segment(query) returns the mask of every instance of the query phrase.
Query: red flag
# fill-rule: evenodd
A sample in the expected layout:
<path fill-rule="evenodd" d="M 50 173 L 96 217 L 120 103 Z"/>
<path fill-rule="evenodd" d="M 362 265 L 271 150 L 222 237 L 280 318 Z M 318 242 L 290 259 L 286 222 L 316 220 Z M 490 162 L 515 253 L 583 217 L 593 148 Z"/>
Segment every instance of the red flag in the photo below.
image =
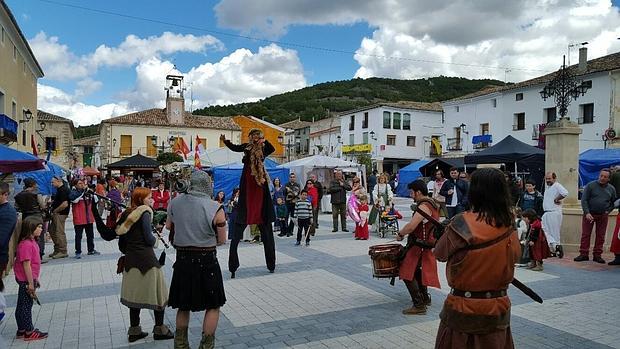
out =
<path fill-rule="evenodd" d="M 194 151 L 194 164 L 195 168 L 200 169 L 201 169 L 200 155 L 201 149 L 200 144 L 201 146 L 201 141 L 197 134 L 196 139 L 196 143 Z"/>
<path fill-rule="evenodd" d="M 32 151 L 33 155 L 38 157 L 38 152 L 37 145 L 35 141 L 35 137 L 33 133 L 31 136 L 31 143 Z"/>
<path fill-rule="evenodd" d="M 173 149 L 176 153 L 181 154 L 183 155 L 184 159 L 187 159 L 187 155 L 190 151 L 187 145 L 182 137 L 177 137 L 177 138 L 174 145 L 173 144 Z"/>

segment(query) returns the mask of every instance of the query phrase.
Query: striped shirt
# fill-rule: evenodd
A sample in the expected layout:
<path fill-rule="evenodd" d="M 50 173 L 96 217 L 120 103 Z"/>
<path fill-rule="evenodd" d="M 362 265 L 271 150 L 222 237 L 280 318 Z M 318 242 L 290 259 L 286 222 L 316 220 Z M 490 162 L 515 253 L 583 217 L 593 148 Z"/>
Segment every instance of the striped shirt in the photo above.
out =
<path fill-rule="evenodd" d="M 310 202 L 301 200 L 296 203 L 295 207 L 295 211 L 294 213 L 296 218 L 303 219 L 312 218 L 312 206 Z"/>

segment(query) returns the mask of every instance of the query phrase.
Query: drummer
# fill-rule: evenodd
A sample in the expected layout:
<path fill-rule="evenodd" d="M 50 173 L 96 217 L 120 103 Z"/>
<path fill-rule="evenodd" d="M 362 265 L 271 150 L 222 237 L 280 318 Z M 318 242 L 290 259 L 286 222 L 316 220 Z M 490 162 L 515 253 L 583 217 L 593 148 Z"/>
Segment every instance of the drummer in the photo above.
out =
<path fill-rule="evenodd" d="M 401 241 L 408 235 L 405 258 L 401 262 L 399 269 L 399 278 L 404 281 L 413 302 L 412 307 L 403 310 L 402 313 L 406 315 L 425 315 L 427 308 L 431 303 L 431 298 L 427 286 L 440 288 L 436 260 L 432 252 L 432 247 L 435 241 L 432 231 L 433 226 L 424 219 L 420 213 L 414 213 L 410 221 L 398 233 L 397 240 Z M 439 204 L 433 199 L 428 196 L 428 190 L 426 184 L 421 180 L 417 180 L 408 184 L 409 194 L 417 204 L 417 210 L 421 210 L 434 218 L 439 220 Z"/>

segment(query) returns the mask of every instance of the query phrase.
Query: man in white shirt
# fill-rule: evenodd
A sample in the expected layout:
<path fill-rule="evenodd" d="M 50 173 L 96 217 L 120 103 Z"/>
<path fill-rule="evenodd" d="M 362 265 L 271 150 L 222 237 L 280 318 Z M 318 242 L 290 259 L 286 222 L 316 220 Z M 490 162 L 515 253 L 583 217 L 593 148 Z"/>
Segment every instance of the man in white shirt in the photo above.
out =
<path fill-rule="evenodd" d="M 553 172 L 547 172 L 545 175 L 546 188 L 544 193 L 543 204 L 544 213 L 542 217 L 542 226 L 552 253 L 557 253 L 558 258 L 562 258 L 564 254 L 562 246 L 560 244 L 560 234 L 562 222 L 562 200 L 568 195 L 568 191 L 559 183 L 556 181 L 558 176 Z"/>

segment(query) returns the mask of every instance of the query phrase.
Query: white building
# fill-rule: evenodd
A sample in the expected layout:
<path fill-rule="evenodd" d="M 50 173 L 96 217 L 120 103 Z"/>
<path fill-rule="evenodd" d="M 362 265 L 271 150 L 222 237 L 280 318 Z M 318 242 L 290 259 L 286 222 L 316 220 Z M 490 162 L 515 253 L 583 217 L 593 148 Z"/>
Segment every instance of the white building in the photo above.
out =
<path fill-rule="evenodd" d="M 444 133 L 442 126 L 442 110 L 441 103 L 403 102 L 396 103 L 381 103 L 354 110 L 340 113 L 341 137 L 338 141 L 342 143 L 342 154 L 345 159 L 354 160 L 360 154 L 370 154 L 374 165 L 379 172 L 397 173 L 398 169 L 407 165 L 413 161 L 427 157 L 433 154 L 435 148 L 430 145 L 434 142 L 438 145 Z"/>
<path fill-rule="evenodd" d="M 489 88 L 442 103 L 445 116 L 444 132 L 447 136 L 442 143 L 447 156 L 457 156 L 490 146 L 509 135 L 531 145 L 544 147 L 544 138 L 540 134 L 546 123 L 559 118 L 553 97 L 543 100 L 539 91 L 554 77 L 553 73 L 511 85 Z M 591 88 L 584 95 L 572 100 L 566 116 L 579 123 L 583 131 L 580 137 L 580 152 L 595 148 L 604 148 L 607 142 L 602 138 L 607 129 L 614 126 L 614 116 L 618 120 L 620 112 L 620 102 L 618 96 L 620 85 L 620 52 L 589 61 L 586 58 L 587 51 L 584 47 L 580 51 L 580 63 L 569 68 L 577 75 L 578 82 L 582 81 Z M 616 120 L 616 132 L 618 127 Z"/>
<path fill-rule="evenodd" d="M 338 136 L 340 136 L 341 128 L 341 118 L 339 114 L 328 118 L 313 122 L 310 127 L 310 148 L 309 153 L 312 155 L 323 155 L 335 157 L 341 157 L 341 152 L 340 145 L 338 142 Z"/>
<path fill-rule="evenodd" d="M 310 130 L 311 122 L 303 121 L 298 118 L 294 120 L 280 124 L 279 126 L 285 130 L 285 138 L 282 145 L 285 147 L 285 158 L 289 161 L 308 156 L 310 153 Z"/>
<path fill-rule="evenodd" d="M 115 162 L 123 158 L 139 154 L 155 158 L 161 152 L 170 152 L 177 138 L 182 138 L 188 148 L 195 144 L 198 136 L 205 149 L 211 149 L 223 147 L 223 143 L 219 140 L 220 134 L 225 134 L 226 138 L 238 144 L 241 138 L 241 128 L 229 117 L 201 116 L 185 111 L 183 94 L 181 86 L 182 76 L 168 76 L 167 79 L 175 82 L 170 85 L 166 100 L 166 108 L 162 109 L 158 108 L 149 109 L 104 120 L 100 126 L 100 143 L 102 147 L 101 159 L 103 165 Z"/>

